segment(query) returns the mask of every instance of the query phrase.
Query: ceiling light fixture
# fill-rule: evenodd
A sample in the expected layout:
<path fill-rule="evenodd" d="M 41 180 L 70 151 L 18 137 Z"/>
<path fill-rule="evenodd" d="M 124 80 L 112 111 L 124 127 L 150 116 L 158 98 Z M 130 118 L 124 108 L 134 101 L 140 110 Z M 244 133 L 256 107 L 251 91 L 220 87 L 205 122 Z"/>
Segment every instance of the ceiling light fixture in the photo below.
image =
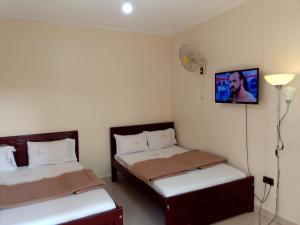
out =
<path fill-rule="evenodd" d="M 129 14 L 132 13 L 133 9 L 133 7 L 131 3 L 127 1 L 125 1 L 122 6 L 122 10 L 125 14 Z"/>

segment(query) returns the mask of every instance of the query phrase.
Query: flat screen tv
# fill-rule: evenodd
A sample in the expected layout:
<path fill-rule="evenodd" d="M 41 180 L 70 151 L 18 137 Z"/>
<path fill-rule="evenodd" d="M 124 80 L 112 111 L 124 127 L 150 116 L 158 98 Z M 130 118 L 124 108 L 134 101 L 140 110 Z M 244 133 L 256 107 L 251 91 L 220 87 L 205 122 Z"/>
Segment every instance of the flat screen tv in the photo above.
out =
<path fill-rule="evenodd" d="M 227 103 L 250 104 L 258 104 L 259 96 L 259 68 L 250 69 L 231 71 L 227 72 L 215 73 L 215 103 Z"/>

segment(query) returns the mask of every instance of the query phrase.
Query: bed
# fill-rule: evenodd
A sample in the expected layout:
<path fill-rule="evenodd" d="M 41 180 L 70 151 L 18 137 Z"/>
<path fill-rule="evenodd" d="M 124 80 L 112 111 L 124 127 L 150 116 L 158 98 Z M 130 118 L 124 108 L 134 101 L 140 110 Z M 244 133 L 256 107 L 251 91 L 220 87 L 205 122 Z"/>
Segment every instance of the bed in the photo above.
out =
<path fill-rule="evenodd" d="M 174 122 L 151 124 L 133 126 L 113 127 L 110 130 L 111 152 L 111 159 L 112 181 L 115 182 L 118 180 L 118 173 L 121 173 L 130 180 L 132 184 L 136 186 L 157 203 L 164 211 L 166 225 L 207 225 L 234 216 L 247 212 L 254 212 L 254 177 L 248 176 L 236 169 L 225 164 L 216 165 L 212 168 L 189 172 L 187 175 L 178 175 L 173 177 L 161 179 L 151 183 L 147 183 L 139 179 L 130 173 L 127 165 L 143 159 L 151 159 L 151 156 L 145 156 L 145 154 L 133 157 L 131 156 L 123 158 L 117 157 L 116 142 L 114 136 L 115 134 L 122 135 L 128 135 L 137 134 L 146 131 L 153 131 L 174 128 Z M 169 153 L 162 154 L 159 152 L 153 155 L 160 155 L 157 157 L 164 157 L 184 151 L 182 148 L 175 146 L 174 149 L 168 149 Z M 189 183 L 189 187 L 184 186 L 181 191 L 179 186 L 174 188 L 179 180 Z M 199 185 L 194 185 L 195 180 L 205 178 L 207 179 Z M 220 179 L 220 173 L 227 178 L 224 180 Z M 186 180 L 189 175 L 191 180 Z M 213 182 L 211 180 L 219 179 Z"/>
<path fill-rule="evenodd" d="M 11 225 L 19 224 L 26 225 L 51 224 L 80 225 L 86 224 L 93 225 L 123 225 L 123 211 L 121 207 L 114 203 L 114 202 L 103 188 L 100 189 L 92 190 L 79 194 L 42 202 L 14 208 L 0 210 L 0 224 Z M 70 138 L 75 140 L 75 150 L 78 161 L 79 159 L 78 131 L 63 132 L 40 134 L 16 136 L 10 137 L 0 137 L 0 145 L 9 145 L 14 146 L 17 151 L 14 154 L 16 162 L 19 168 L 18 170 L 0 173 L 0 183 L 13 185 L 13 184 L 37 180 L 47 177 L 53 177 L 65 173 L 80 170 L 84 167 L 78 162 L 70 162 L 59 165 L 50 165 L 32 169 L 28 167 L 27 141 L 37 142 L 52 141 Z"/>

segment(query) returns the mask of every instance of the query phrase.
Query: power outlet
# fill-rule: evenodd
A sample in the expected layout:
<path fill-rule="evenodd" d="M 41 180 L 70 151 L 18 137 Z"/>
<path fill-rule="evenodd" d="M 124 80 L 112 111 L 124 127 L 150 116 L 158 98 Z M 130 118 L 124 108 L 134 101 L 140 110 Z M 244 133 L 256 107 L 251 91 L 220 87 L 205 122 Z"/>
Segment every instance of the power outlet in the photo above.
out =
<path fill-rule="evenodd" d="M 274 179 L 266 176 L 263 176 L 263 182 L 270 185 L 271 186 L 275 185 L 274 184 Z"/>

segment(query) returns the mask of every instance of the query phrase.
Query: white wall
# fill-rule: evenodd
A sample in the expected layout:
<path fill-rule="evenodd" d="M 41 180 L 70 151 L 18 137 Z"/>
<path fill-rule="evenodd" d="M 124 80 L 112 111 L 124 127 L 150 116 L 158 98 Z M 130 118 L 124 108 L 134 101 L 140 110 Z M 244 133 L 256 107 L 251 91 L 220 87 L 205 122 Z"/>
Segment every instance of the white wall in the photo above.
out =
<path fill-rule="evenodd" d="M 110 176 L 110 160 L 109 127 L 123 125 L 168 121 L 172 120 L 170 57 L 171 47 L 170 38 L 131 32 L 123 32 L 76 26 L 20 20 L 2 20 L 0 22 L 0 136 L 70 130 L 78 128 L 80 139 L 80 155 L 81 161 L 84 165 L 93 169 L 100 176 Z"/>
<path fill-rule="evenodd" d="M 207 150 L 227 157 L 231 164 L 246 171 L 245 134 L 245 105 L 218 104 L 214 103 L 214 76 L 216 72 L 255 67 L 260 67 L 262 74 L 283 72 L 290 73 L 300 73 L 300 0 L 249 0 L 244 4 L 221 15 L 173 36 L 173 86 L 174 117 L 179 135 L 179 140 L 182 145 L 189 147 Z M 256 179 L 256 194 L 261 195 L 263 191 L 262 175 L 267 175 L 276 178 L 276 159 L 274 155 L 274 150 L 276 146 L 276 98 L 277 94 L 275 88 L 268 85 L 261 75 L 260 82 L 260 105 L 249 105 L 249 135 L 250 165 Z M 299 89 L 291 106 L 290 112 L 282 127 L 282 132 L 286 150 L 281 153 L 281 179 L 280 202 L 280 215 L 295 223 L 300 224 L 299 204 L 300 198 L 299 162 L 300 154 L 299 146 L 300 110 L 300 78 L 298 77 L 291 84 Z M 207 75 L 202 77 L 196 73 L 187 72 L 181 65 L 178 59 L 178 49 L 183 44 L 189 44 L 197 48 L 207 61 Z M 272 212 L 275 206 L 275 188 L 273 188 L 270 198 L 263 207 Z"/>

